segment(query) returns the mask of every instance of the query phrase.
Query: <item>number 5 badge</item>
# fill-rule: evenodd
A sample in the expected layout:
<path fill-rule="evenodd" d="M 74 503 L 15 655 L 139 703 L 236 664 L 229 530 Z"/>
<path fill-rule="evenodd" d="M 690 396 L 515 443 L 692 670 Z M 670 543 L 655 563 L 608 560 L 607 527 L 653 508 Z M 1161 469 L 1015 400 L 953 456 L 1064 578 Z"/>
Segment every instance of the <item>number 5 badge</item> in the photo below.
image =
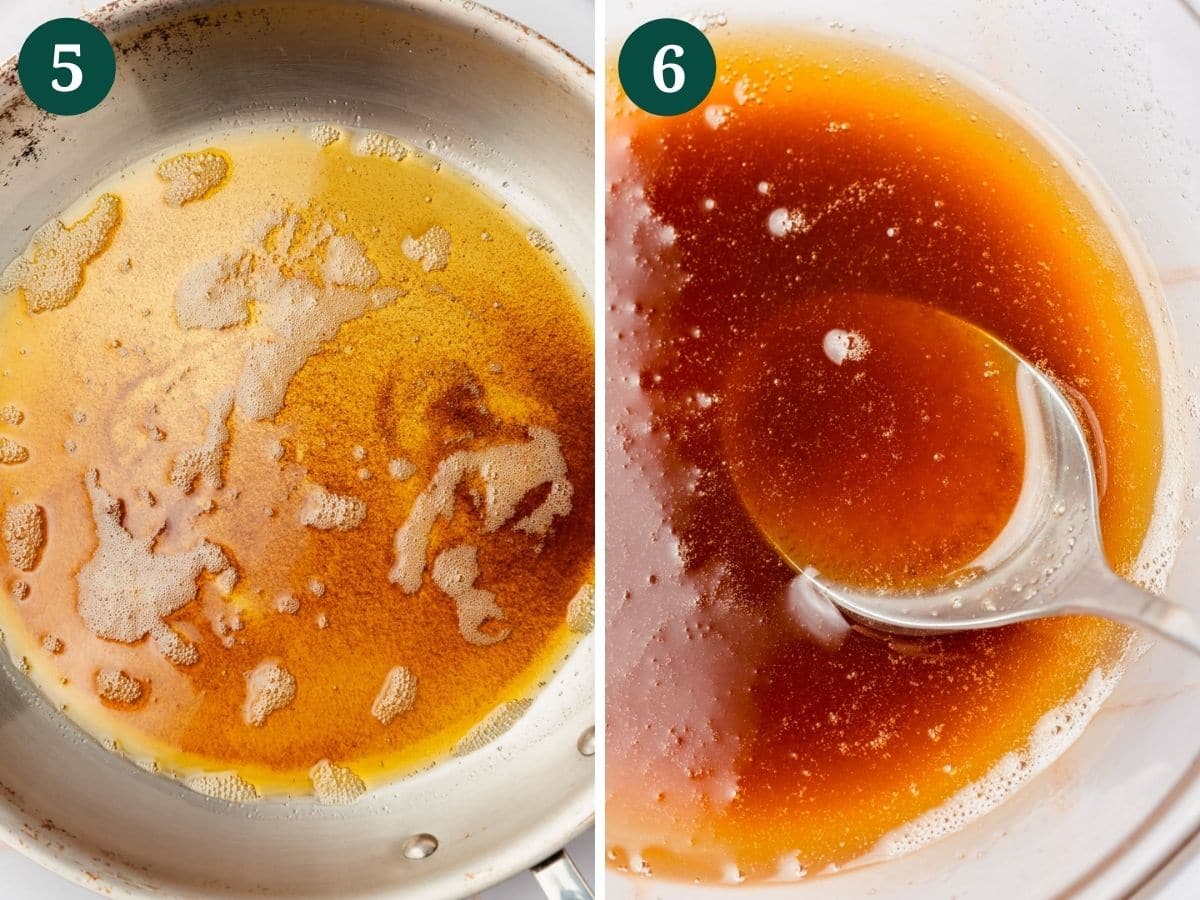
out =
<path fill-rule="evenodd" d="M 107 96 L 115 80 L 115 53 L 107 38 L 97 27 L 81 19 L 61 18 L 49 21 L 35 29 L 24 42 L 18 58 L 18 75 L 24 91 L 36 105 L 52 114 L 68 116 L 81 114 L 95 107 Z"/>

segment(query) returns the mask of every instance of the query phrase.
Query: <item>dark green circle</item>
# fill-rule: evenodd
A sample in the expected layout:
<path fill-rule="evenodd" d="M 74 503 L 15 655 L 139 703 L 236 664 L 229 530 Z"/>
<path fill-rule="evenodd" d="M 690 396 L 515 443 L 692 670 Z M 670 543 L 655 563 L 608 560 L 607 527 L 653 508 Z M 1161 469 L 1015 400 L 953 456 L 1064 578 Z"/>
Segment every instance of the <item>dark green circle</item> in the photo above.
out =
<path fill-rule="evenodd" d="M 636 29 L 627 39 L 621 49 L 618 61 L 618 74 L 621 86 L 632 102 L 645 111 L 660 116 L 673 116 L 688 112 L 698 106 L 708 96 L 716 77 L 716 58 L 711 44 L 702 31 L 684 20 L 671 18 L 662 18 L 647 22 Z M 669 90 L 676 86 L 680 70 L 683 78 L 682 86 L 675 90 Z M 661 69 L 660 84 L 655 78 L 656 68 Z M 656 59 L 662 64 L 656 67 Z"/>
<path fill-rule="evenodd" d="M 26 38 L 18 57 L 18 74 L 22 86 L 28 96 L 37 106 L 55 115 L 69 116 L 81 114 L 95 107 L 107 96 L 115 80 L 116 64 L 114 50 L 105 35 L 95 25 L 78 18 L 59 18 L 47 22 L 37 28 Z M 56 85 L 71 90 L 56 89 Z"/>

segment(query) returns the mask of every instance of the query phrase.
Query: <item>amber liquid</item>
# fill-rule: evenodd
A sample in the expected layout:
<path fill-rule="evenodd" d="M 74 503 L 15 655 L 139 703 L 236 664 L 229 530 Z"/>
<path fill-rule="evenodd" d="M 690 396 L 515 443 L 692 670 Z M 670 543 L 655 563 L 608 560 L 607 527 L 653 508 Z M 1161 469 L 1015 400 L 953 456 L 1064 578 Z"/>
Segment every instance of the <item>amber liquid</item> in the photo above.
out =
<path fill-rule="evenodd" d="M 958 574 L 982 553 L 1003 528 L 1020 492 L 1024 447 L 1023 426 L 1015 386 L 1015 358 L 985 334 L 936 308 L 889 296 L 835 295 L 779 304 L 780 311 L 733 350 L 734 363 L 719 394 L 722 449 L 726 465 L 746 510 L 763 532 L 798 569 L 813 568 L 826 578 L 877 589 L 910 588 Z M 847 352 L 837 341 L 851 341 Z"/>
<path fill-rule="evenodd" d="M 1082 192 L 1024 127 L 953 82 L 871 47 L 814 40 L 717 38 L 718 82 L 705 104 L 691 114 L 662 120 L 636 112 L 620 95 L 610 105 L 608 391 L 607 788 L 609 860 L 619 869 L 668 878 L 728 881 L 796 878 L 861 858 L 888 836 L 990 774 L 1009 751 L 1037 757 L 1029 742 L 1038 720 L 1079 695 L 1094 671 L 1113 672 L 1126 640 L 1122 628 L 1091 619 L 1056 620 L 930 640 L 888 638 L 859 628 L 831 635 L 796 613 L 796 569 L 809 565 L 847 580 L 901 588 L 940 577 L 969 562 L 1001 529 L 1019 490 L 1023 452 L 1019 412 L 991 373 L 1004 364 L 987 341 L 935 319 L 939 309 L 1003 340 L 1061 381 L 1092 426 L 1103 484 L 1102 523 L 1107 554 L 1120 571 L 1130 572 L 1146 534 L 1160 470 L 1161 436 L 1158 364 L 1139 290 L 1114 241 Z"/>
<path fill-rule="evenodd" d="M 14 294 L 1 311 L 2 398 L 26 411 L 22 424 L 4 430 L 30 449 L 29 461 L 0 469 L 3 502 L 35 501 L 46 509 L 49 540 L 33 573 L 4 570 L 4 585 L 27 581 L 27 599 L 0 601 L 9 648 L 47 695 L 90 731 L 174 774 L 234 770 L 264 793 L 308 793 L 308 768 L 322 758 L 350 768 L 370 785 L 438 759 L 500 702 L 534 696 L 578 637 L 565 626 L 567 606 L 592 569 L 593 391 L 591 330 L 559 254 L 532 246 L 523 223 L 479 187 L 414 149 L 402 161 L 359 153 L 350 134 L 323 148 L 301 130 L 215 136 L 232 165 L 228 181 L 211 195 L 177 209 L 165 205 L 152 160 L 100 187 L 122 197 L 122 221 L 107 248 L 87 265 L 82 291 L 67 307 L 33 315 Z M 174 289 L 196 262 L 238 248 L 249 225 L 275 207 L 300 214 L 300 237 L 323 221 L 358 238 L 380 270 L 380 284 L 399 286 L 404 295 L 345 324 L 292 378 L 281 412 L 265 422 L 232 414 L 221 491 L 199 488 L 187 496 L 165 482 L 173 457 L 201 440 L 211 397 L 238 376 L 240 329 L 185 330 L 175 321 Z M 463 540 L 478 548 L 479 586 L 495 593 L 508 637 L 485 647 L 460 636 L 454 601 L 424 577 L 420 591 L 408 595 L 389 581 L 393 537 L 444 457 L 523 438 L 531 425 L 557 434 L 574 491 L 571 511 L 542 539 L 507 527 L 484 535 L 475 478 L 463 480 L 452 519 L 435 525 L 430 553 Z M 210 581 L 168 623 L 195 644 L 200 660 L 190 667 L 171 664 L 149 640 L 128 644 L 97 638 L 79 621 L 76 575 L 97 547 L 83 479 L 89 467 L 124 505 L 126 529 L 143 538 L 165 523 L 157 549 L 182 553 L 202 536 L 227 551 L 241 577 L 230 598 L 221 598 Z M 296 678 L 296 699 L 255 728 L 242 721 L 248 671 L 273 658 Z M 309 482 L 366 502 L 364 524 L 346 532 L 303 527 L 298 517 Z M 385 726 L 371 707 L 389 670 L 406 666 L 419 680 L 415 706 Z M 443 225 L 453 237 L 449 266 L 429 274 L 403 253 L 403 240 Z M 132 707 L 102 702 L 92 686 L 99 669 L 121 669 L 146 685 L 145 697 Z M 388 463 L 399 458 L 411 464 L 411 478 L 392 478 Z M 295 615 L 277 609 L 282 593 L 300 600 Z M 47 634 L 63 641 L 58 655 L 41 647 Z M 89 206 L 62 215 L 70 223 Z M 542 499 L 535 489 L 521 509 Z"/>

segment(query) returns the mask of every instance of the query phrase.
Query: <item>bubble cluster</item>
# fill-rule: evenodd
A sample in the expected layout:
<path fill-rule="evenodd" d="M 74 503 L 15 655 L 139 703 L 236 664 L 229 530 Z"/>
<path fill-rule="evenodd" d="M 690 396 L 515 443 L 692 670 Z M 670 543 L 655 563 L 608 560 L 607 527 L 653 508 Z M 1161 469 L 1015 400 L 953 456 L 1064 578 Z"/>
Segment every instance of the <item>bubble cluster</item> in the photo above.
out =
<path fill-rule="evenodd" d="M 367 256 L 363 244 L 352 236 L 337 233 L 329 222 L 305 222 L 299 214 L 272 209 L 249 229 L 247 245 L 239 251 L 223 254 L 197 264 L 184 278 L 176 297 L 176 316 L 184 327 L 218 330 L 244 324 L 248 319 L 250 301 L 255 302 L 260 324 L 271 332 L 267 339 L 253 339 L 248 333 L 243 363 L 235 389 L 236 407 L 250 420 L 270 419 L 282 409 L 288 385 L 308 360 L 348 322 L 394 301 L 402 292 L 397 288 L 375 287 L 380 277 L 379 269 Z M 306 275 L 304 265 L 315 259 L 321 273 L 320 281 Z"/>
<path fill-rule="evenodd" d="M 365 502 L 353 496 L 336 494 L 319 487 L 313 487 L 307 495 L 300 511 L 300 524 L 320 530 L 348 531 L 359 527 L 367 516 L 367 507 Z"/>
<path fill-rule="evenodd" d="M 732 114 L 732 107 L 722 104 L 712 104 L 705 107 L 704 114 L 704 118 L 707 125 L 714 130 L 722 127 L 729 119 Z"/>
<path fill-rule="evenodd" d="M 513 517 L 521 500 L 535 488 L 549 482 L 551 490 L 538 506 L 515 523 L 514 528 L 535 535 L 546 535 L 554 518 L 569 515 L 573 491 L 557 436 L 546 428 L 529 428 L 529 442 L 504 444 L 478 451 L 459 451 L 443 460 L 425 489 L 413 505 L 406 521 L 398 530 L 394 539 L 395 561 L 389 578 L 409 594 L 419 590 L 433 527 L 438 518 L 448 519 L 453 515 L 455 491 L 468 472 L 477 471 L 485 483 L 484 510 L 484 532 L 496 532 Z"/>
<path fill-rule="evenodd" d="M 568 607 L 567 614 L 567 623 L 569 628 L 576 633 L 585 634 L 591 633 L 594 628 L 595 610 L 595 590 L 592 584 L 584 584 L 573 597 Z"/>
<path fill-rule="evenodd" d="M 161 163 L 157 170 L 157 175 L 165 184 L 163 198 L 167 205 L 176 208 L 200 199 L 214 191 L 224 183 L 229 174 L 230 165 L 225 155 L 212 149 L 198 152 L 185 152 L 172 157 Z"/>
<path fill-rule="evenodd" d="M 410 460 L 402 458 L 390 460 L 388 466 L 388 472 L 391 478 L 398 481 L 406 481 L 417 473 L 416 467 Z"/>
<path fill-rule="evenodd" d="M 409 151 L 407 146 L 398 138 L 378 132 L 373 132 L 366 135 L 359 146 L 359 150 L 362 154 L 390 159 L 399 162 L 407 156 Z"/>
<path fill-rule="evenodd" d="M 375 287 L 379 270 L 366 257 L 362 245 L 354 239 L 337 239 L 329 222 L 310 225 L 307 237 L 296 238 L 303 220 L 296 214 L 282 214 L 268 219 L 262 244 L 245 251 L 255 262 L 246 278 L 247 294 L 255 299 L 260 325 L 271 332 L 269 339 L 249 341 L 235 391 L 238 410 L 247 418 L 256 422 L 274 417 L 282 408 L 288 385 L 303 366 L 346 323 L 393 302 L 402 292 L 397 288 Z M 305 275 L 299 265 L 320 253 L 326 277 L 324 285 Z M 271 236 L 275 238 L 273 250 L 267 249 Z M 347 285 L 337 282 L 341 277 L 348 280 Z"/>
<path fill-rule="evenodd" d="M 23 291 L 29 311 L 36 313 L 62 308 L 74 299 L 82 284 L 86 264 L 104 250 L 121 220 L 121 206 L 119 198 L 113 194 L 107 193 L 100 196 L 91 210 L 81 219 L 68 227 L 57 219 L 39 229 L 26 251 L 9 265 L 0 276 L 0 292 Z"/>
<path fill-rule="evenodd" d="M 862 361 L 870 351 L 870 342 L 859 332 L 840 329 L 830 329 L 824 336 L 822 344 L 823 351 L 828 359 L 836 365 L 840 366 L 847 361 Z"/>
<path fill-rule="evenodd" d="M 333 126 L 326 123 L 322 123 L 313 127 L 309 134 L 311 138 L 319 147 L 326 147 L 336 142 L 341 138 L 341 134 L 340 130 Z"/>
<path fill-rule="evenodd" d="M 5 511 L 2 530 L 2 534 L 9 558 L 13 566 L 25 572 L 31 571 L 36 567 L 46 540 L 46 525 L 45 514 L 41 507 L 33 503 L 23 503 L 8 507 Z"/>
<path fill-rule="evenodd" d="M 506 701 L 497 706 L 456 744 L 452 752 L 454 756 L 464 756 L 474 752 L 494 742 L 513 727 L 516 723 L 529 709 L 533 702 L 530 698 Z"/>
<path fill-rule="evenodd" d="M 547 252 L 552 252 L 554 249 L 554 244 L 550 239 L 543 231 L 536 229 L 530 229 L 527 233 L 527 239 L 534 248 Z"/>
<path fill-rule="evenodd" d="M 803 233 L 811 229 L 812 224 L 802 210 L 779 207 L 770 213 L 767 220 L 767 228 L 772 237 L 781 238 L 796 233 Z"/>
<path fill-rule="evenodd" d="M 168 625 L 165 619 L 196 599 L 201 573 L 219 574 L 229 568 L 231 563 L 219 547 L 203 540 L 188 552 L 172 555 L 155 552 L 156 535 L 138 540 L 124 528 L 123 504 L 101 486 L 97 470 L 88 471 L 85 482 L 99 546 L 77 575 L 79 613 L 87 628 L 99 637 L 130 644 L 149 635 L 162 654 L 176 664 L 188 665 L 198 661 L 198 651 Z"/>
<path fill-rule="evenodd" d="M 9 465 L 14 465 L 26 462 L 29 458 L 29 450 L 8 436 L 0 435 L 0 464 Z"/>
<path fill-rule="evenodd" d="M 314 795 L 319 802 L 326 805 L 344 805 L 352 803 L 366 793 L 366 787 L 362 780 L 350 769 L 335 765 L 327 759 L 323 759 L 313 766 L 309 773 Z"/>
<path fill-rule="evenodd" d="M 276 610 L 282 614 L 291 615 L 298 613 L 301 607 L 299 599 L 293 594 L 289 592 L 281 593 L 276 599 L 275 604 Z"/>
<path fill-rule="evenodd" d="M 213 773 L 188 777 L 184 782 L 185 786 L 194 791 L 212 798 L 232 803 L 252 803 L 259 799 L 258 791 L 248 782 L 232 771 L 225 773 Z"/>
<path fill-rule="evenodd" d="M 373 261 L 368 258 L 363 244 L 352 235 L 335 234 L 327 241 L 325 258 L 322 268 L 322 274 L 327 283 L 334 285 L 362 288 L 368 288 L 377 283 L 380 277 L 380 271 Z"/>
<path fill-rule="evenodd" d="M 249 315 L 248 305 L 251 298 L 247 282 L 251 260 L 248 256 L 221 255 L 201 262 L 191 269 L 180 282 L 175 295 L 175 308 L 177 320 L 183 328 L 219 330 L 246 323 Z"/>
<path fill-rule="evenodd" d="M 451 242 L 450 233 L 441 225 L 433 225 L 419 238 L 411 236 L 405 238 L 402 244 L 402 252 L 410 259 L 420 263 L 426 273 L 440 271 L 446 268 L 450 260 Z"/>
<path fill-rule="evenodd" d="M 389 725 L 399 715 L 412 709 L 416 699 L 418 679 L 407 667 L 397 666 L 389 671 L 380 690 L 373 703 L 371 710 L 372 715 L 384 725 Z"/>
<path fill-rule="evenodd" d="M 232 390 L 226 390 L 217 395 L 211 403 L 208 413 L 208 420 L 203 444 L 198 447 L 188 449 L 177 455 L 169 476 L 169 481 L 184 493 L 191 493 L 197 480 L 212 489 L 219 489 L 224 485 L 223 464 L 226 445 L 230 437 L 227 421 L 232 413 L 234 399 Z"/>
<path fill-rule="evenodd" d="M 489 620 L 502 620 L 504 616 L 503 610 L 497 605 L 494 593 L 474 586 L 479 574 L 476 547 L 463 544 L 443 551 L 436 557 L 432 570 L 432 579 L 438 587 L 455 601 L 460 633 L 468 643 L 484 646 L 493 644 L 506 638 L 510 631 L 506 628 L 494 634 L 483 633 L 481 626 Z"/>
<path fill-rule="evenodd" d="M 102 699 L 115 703 L 128 705 L 136 703 L 143 696 L 144 688 L 142 683 L 123 671 L 117 670 L 102 670 L 97 673 L 95 681 L 97 693 Z"/>
<path fill-rule="evenodd" d="M 243 720 L 248 725 L 259 727 L 264 726 L 270 715 L 289 706 L 296 697 L 297 683 L 293 675 L 275 661 L 269 660 L 261 663 L 246 675 L 246 697 L 243 709 Z"/>

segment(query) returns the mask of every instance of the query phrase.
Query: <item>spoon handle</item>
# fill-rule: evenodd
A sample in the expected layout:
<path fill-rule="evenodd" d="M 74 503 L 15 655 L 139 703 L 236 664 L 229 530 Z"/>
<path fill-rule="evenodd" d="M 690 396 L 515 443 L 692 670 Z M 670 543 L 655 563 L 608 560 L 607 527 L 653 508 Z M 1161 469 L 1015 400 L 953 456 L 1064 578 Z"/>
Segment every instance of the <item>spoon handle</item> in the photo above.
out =
<path fill-rule="evenodd" d="M 1124 580 L 1106 568 L 1103 572 L 1094 573 L 1089 586 L 1070 605 L 1073 611 L 1100 615 L 1148 630 L 1200 655 L 1200 614 L 1196 611 L 1150 593 Z"/>

